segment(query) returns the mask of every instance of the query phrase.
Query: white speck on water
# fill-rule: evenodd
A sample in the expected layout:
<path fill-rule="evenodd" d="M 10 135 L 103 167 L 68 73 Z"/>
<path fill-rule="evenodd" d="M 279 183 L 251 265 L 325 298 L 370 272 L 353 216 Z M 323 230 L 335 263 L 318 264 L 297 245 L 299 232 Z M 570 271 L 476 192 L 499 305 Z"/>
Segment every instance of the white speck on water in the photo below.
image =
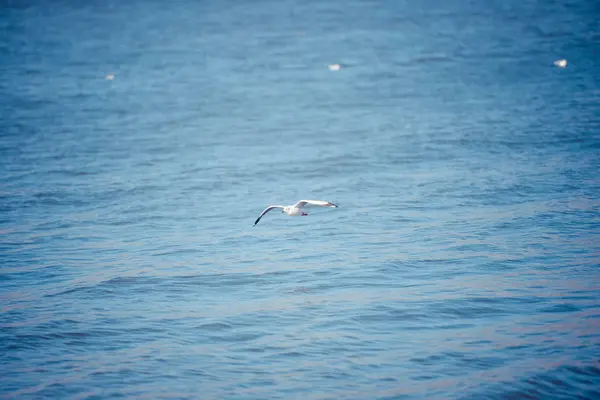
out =
<path fill-rule="evenodd" d="M 113 80 L 115 76 L 114 74 L 109 74 L 105 76 L 105 79 L 108 80 Z"/>
<path fill-rule="evenodd" d="M 567 60 L 565 59 L 562 59 L 554 61 L 554 65 L 561 68 L 565 68 L 567 65 Z"/>
<path fill-rule="evenodd" d="M 341 69 L 341 65 L 339 64 L 332 64 L 328 65 L 329 70 L 332 71 L 339 71 Z"/>

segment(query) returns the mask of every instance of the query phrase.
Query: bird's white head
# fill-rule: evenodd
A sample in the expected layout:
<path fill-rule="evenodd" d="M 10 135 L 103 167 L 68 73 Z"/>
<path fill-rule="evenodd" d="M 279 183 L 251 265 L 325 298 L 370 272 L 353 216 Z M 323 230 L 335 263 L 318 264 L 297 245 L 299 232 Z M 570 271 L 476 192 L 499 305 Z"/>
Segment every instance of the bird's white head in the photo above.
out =
<path fill-rule="evenodd" d="M 290 208 L 290 206 L 285 206 L 282 211 L 282 213 L 286 213 L 289 212 Z"/>

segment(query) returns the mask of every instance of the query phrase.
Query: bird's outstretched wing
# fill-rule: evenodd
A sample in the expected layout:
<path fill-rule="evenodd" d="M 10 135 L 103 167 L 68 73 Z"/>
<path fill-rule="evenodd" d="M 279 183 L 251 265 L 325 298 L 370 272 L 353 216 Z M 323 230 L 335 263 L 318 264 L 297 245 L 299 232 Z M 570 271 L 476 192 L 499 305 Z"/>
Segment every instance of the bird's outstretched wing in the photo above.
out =
<path fill-rule="evenodd" d="M 303 207 L 312 205 L 317 206 L 332 207 L 337 208 L 338 206 L 334 204 L 327 201 L 313 200 L 301 200 L 294 205 L 295 208 L 303 208 Z"/>
<path fill-rule="evenodd" d="M 267 207 L 259 216 L 254 223 L 254 227 L 257 224 L 264 215 L 273 209 L 278 208 L 284 208 L 284 206 L 278 205 L 274 205 Z"/>

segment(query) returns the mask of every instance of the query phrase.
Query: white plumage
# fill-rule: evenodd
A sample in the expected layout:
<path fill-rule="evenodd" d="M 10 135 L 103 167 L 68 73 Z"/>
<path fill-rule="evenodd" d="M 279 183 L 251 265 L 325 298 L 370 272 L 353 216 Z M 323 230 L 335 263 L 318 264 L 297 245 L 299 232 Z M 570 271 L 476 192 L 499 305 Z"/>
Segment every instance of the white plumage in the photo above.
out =
<path fill-rule="evenodd" d="M 276 208 L 282 208 L 282 213 L 284 212 L 291 216 L 306 216 L 309 214 L 305 211 L 305 207 L 313 205 L 315 206 L 332 207 L 337 208 L 338 206 L 334 204 L 327 201 L 313 200 L 299 200 L 296 204 L 289 206 L 276 205 L 272 205 L 266 208 L 259 216 L 255 221 L 254 225 L 255 227 L 263 216 L 270 211 Z"/>

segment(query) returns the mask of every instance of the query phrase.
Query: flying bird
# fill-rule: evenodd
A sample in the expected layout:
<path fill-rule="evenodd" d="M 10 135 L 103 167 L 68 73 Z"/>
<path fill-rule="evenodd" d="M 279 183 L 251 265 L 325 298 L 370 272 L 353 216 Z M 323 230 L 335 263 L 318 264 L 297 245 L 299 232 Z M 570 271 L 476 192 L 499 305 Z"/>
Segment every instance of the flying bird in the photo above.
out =
<path fill-rule="evenodd" d="M 262 217 L 270 211 L 277 208 L 282 208 L 282 213 L 286 213 L 291 216 L 306 216 L 309 214 L 305 211 L 305 207 L 313 205 L 315 206 L 332 207 L 337 208 L 338 206 L 334 204 L 327 201 L 313 200 L 302 200 L 291 206 L 273 205 L 266 208 L 259 216 L 255 221 L 254 226 L 256 226 Z"/>

